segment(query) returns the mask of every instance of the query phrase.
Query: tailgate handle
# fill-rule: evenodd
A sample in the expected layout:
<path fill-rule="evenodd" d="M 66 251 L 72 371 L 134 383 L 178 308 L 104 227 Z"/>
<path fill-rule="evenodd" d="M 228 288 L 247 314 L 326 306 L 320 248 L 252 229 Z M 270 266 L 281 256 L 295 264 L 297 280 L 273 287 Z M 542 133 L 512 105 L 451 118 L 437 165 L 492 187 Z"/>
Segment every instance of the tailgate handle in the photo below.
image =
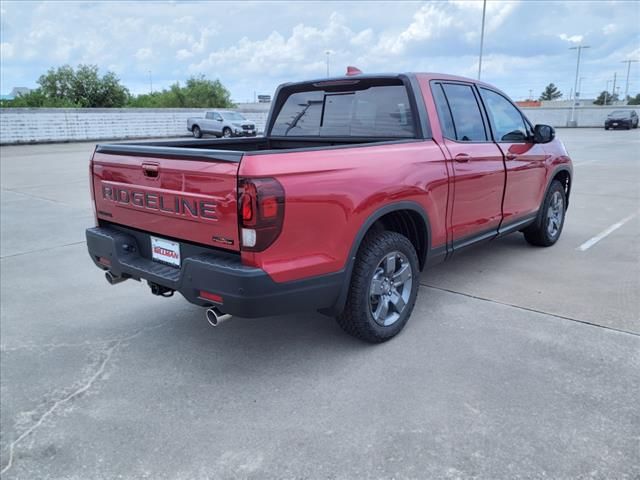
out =
<path fill-rule="evenodd" d="M 157 178 L 158 176 L 159 170 L 159 166 L 158 164 L 148 163 L 143 163 L 142 166 L 143 171 L 145 176 L 148 177 L 153 178 Z"/>

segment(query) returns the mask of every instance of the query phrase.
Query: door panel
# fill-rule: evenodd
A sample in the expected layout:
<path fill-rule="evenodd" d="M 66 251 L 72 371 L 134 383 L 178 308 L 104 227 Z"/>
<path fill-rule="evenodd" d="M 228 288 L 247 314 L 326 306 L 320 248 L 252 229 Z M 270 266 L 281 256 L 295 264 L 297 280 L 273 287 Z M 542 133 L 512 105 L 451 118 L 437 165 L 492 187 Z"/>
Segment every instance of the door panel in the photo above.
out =
<path fill-rule="evenodd" d="M 451 224 L 454 243 L 467 237 L 479 235 L 491 231 L 497 232 L 498 227 L 502 219 L 502 204 L 505 176 L 503 157 L 499 148 L 493 143 L 473 143 L 465 144 L 445 139 L 445 145 L 453 160 L 454 182 L 454 196 Z"/>
<path fill-rule="evenodd" d="M 502 152 L 488 137 L 488 131 L 479 104 L 479 100 L 471 85 L 462 83 L 444 83 L 431 85 L 444 137 L 444 145 L 450 156 L 453 174 L 453 204 L 450 220 L 451 232 L 454 249 L 476 237 L 496 235 L 502 218 L 502 203 L 505 179 L 505 172 Z"/>
<path fill-rule="evenodd" d="M 504 223 L 514 221 L 537 211 L 542 197 L 546 176 L 545 161 L 547 157 L 542 145 L 533 143 L 531 129 L 521 113 L 506 97 L 499 93 L 481 86 L 480 91 L 488 116 L 494 138 L 505 157 L 506 175 L 506 186 L 503 207 Z"/>
<path fill-rule="evenodd" d="M 497 144 L 505 155 L 506 175 L 506 184 L 503 207 L 504 223 L 509 222 L 536 212 L 539 208 L 546 184 L 546 172 L 545 163 L 547 156 L 541 144 L 529 143 L 501 143 Z"/>

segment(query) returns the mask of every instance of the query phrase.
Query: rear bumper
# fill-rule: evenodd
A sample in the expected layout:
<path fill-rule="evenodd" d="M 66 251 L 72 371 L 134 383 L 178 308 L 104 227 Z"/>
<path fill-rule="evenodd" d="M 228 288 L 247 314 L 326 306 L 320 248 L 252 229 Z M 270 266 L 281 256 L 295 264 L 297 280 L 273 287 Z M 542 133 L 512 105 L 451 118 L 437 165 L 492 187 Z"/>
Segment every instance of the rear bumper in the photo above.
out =
<path fill-rule="evenodd" d="M 322 309 L 332 309 L 343 287 L 344 271 L 292 282 L 276 283 L 261 269 L 243 265 L 238 255 L 200 247 L 183 244 L 184 250 L 193 252 L 184 258 L 180 269 L 152 261 L 147 254 L 149 234 L 116 226 L 104 226 L 86 229 L 87 246 L 90 256 L 96 265 L 103 270 L 109 270 L 115 276 L 147 281 L 180 292 L 189 302 L 203 306 L 217 305 L 223 312 L 243 317 L 256 317 Z M 202 290 L 222 297 L 222 303 L 217 303 L 199 296 Z M 110 266 L 98 262 L 100 258 L 108 259 Z"/>
<path fill-rule="evenodd" d="M 631 128 L 633 124 L 632 121 L 628 120 L 607 120 L 605 123 L 605 127 L 608 128 Z"/>

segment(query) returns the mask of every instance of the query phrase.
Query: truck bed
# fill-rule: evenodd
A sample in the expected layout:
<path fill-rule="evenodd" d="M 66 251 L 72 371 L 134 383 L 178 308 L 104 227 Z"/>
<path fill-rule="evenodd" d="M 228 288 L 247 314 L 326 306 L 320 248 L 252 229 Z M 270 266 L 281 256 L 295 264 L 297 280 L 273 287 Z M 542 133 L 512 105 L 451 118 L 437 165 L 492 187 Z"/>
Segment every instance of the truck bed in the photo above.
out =
<path fill-rule="evenodd" d="M 103 144 L 97 145 L 96 152 L 101 153 L 131 155 L 136 156 L 182 158 L 214 159 L 220 161 L 239 162 L 244 154 L 249 154 L 253 152 L 268 153 L 280 153 L 284 150 L 303 150 L 387 143 L 409 142 L 417 140 L 410 138 L 403 139 L 393 138 L 367 137 L 338 137 L 332 138 L 324 137 L 320 140 L 316 138 L 252 137 L 253 138 L 215 139 L 196 139 L 146 142 Z"/>

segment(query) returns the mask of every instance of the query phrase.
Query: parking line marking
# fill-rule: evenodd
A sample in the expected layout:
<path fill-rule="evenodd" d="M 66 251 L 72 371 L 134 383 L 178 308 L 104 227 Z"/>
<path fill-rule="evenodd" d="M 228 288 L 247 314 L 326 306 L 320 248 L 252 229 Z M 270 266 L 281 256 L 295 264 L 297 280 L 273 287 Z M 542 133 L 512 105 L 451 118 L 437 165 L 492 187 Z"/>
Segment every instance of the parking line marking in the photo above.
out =
<path fill-rule="evenodd" d="M 581 251 L 585 251 L 621 227 L 636 216 L 637 216 L 637 212 L 633 214 L 628 216 L 616 223 L 612 225 L 597 235 L 588 240 L 578 247 L 577 250 Z"/>

